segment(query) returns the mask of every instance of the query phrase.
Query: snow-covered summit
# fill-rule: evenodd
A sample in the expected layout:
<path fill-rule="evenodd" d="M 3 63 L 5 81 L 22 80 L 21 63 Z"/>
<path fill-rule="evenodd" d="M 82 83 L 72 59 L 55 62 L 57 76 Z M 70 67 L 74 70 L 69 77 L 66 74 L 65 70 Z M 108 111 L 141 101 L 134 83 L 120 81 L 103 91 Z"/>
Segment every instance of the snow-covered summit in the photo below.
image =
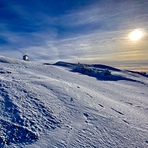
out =
<path fill-rule="evenodd" d="M 0 140 L 0 147 L 21 148 L 19 147 L 34 148 L 38 148 L 42 147 L 46 148 L 53 147 L 63 148 L 78 147 L 109 147 L 116 148 L 130 147 L 128 148 L 139 147 L 144 148 L 148 146 L 148 94 L 148 82 L 147 75 L 143 75 L 130 71 L 125 71 L 119 70 L 113 67 L 98 65 L 86 65 L 84 67 L 74 63 L 59 62 L 55 64 L 25 62 L 4 57 L 0 57 Z M 102 75 L 102 72 L 107 70 L 110 71 L 110 75 Z"/>

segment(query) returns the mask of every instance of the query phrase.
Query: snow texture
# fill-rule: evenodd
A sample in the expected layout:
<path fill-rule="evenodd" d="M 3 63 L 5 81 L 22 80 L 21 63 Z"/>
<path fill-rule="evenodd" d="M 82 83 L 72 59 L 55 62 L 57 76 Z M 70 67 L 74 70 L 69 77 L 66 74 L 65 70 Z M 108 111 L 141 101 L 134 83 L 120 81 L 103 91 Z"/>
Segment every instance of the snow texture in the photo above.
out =
<path fill-rule="evenodd" d="M 71 148 L 75 147 L 80 148 L 129 148 L 148 148 L 148 82 L 147 74 L 129 71 L 125 71 L 103 65 L 82 65 L 71 63 L 59 62 L 55 64 L 45 63 L 37 63 L 20 61 L 4 57 L 0 57 L 0 138 L 0 147 L 3 148 L 38 148 L 42 147 L 47 148 Z M 106 70 L 109 74 L 105 74 Z"/>

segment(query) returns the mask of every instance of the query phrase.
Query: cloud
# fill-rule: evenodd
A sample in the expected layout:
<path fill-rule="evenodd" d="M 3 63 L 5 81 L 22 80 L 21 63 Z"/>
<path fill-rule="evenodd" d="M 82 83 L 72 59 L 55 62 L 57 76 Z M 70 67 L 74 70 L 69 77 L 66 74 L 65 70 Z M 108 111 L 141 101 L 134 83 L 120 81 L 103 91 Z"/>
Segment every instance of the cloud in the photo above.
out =
<path fill-rule="evenodd" d="M 142 52 L 146 55 L 148 46 L 146 44 L 148 25 L 148 17 L 147 12 L 148 2 L 145 0 L 138 1 L 133 0 L 129 1 L 117 1 L 116 3 L 112 1 L 104 2 L 106 1 L 84 1 L 81 3 L 74 1 L 64 1 L 64 6 L 61 1 L 57 4 L 46 1 L 37 0 L 23 1 L 15 0 L 17 1 L 11 1 L 0 4 L 1 9 L 0 10 L 0 44 L 4 47 L 1 47 L 1 54 L 15 57 L 22 58 L 22 53 L 29 53 L 31 60 L 50 60 L 54 61 L 59 60 L 63 60 L 95 62 L 95 63 L 104 61 L 110 63 L 114 61 L 120 62 L 121 61 L 140 60 L 147 60 L 147 59 Z M 128 33 L 133 29 L 138 28 L 136 27 L 145 29 L 145 36 L 143 39 L 143 43 L 138 42 L 135 46 L 128 40 Z M 16 52 L 12 55 L 12 50 Z M 76 5 L 69 5 L 73 3 Z M 139 54 L 140 59 L 137 58 Z"/>
<path fill-rule="evenodd" d="M 146 26 L 147 24 L 146 25 L 147 11 L 148 11 L 147 8 L 148 3 L 145 2 L 145 3 L 141 1 L 142 2 L 138 5 L 136 1 L 135 2 L 131 2 L 123 1 L 119 3 L 107 3 L 100 5 L 99 4 L 93 7 L 87 7 L 77 10 L 72 11 L 68 14 L 64 15 L 59 18 L 57 18 L 57 22 L 58 20 L 61 26 L 62 25 L 66 27 L 70 27 L 71 29 L 76 27 L 80 27 L 87 30 L 88 28 L 91 30 L 115 30 L 124 28 L 124 29 L 132 27 L 134 27 L 136 22 L 136 25 L 140 25 L 141 27 L 141 24 Z"/>

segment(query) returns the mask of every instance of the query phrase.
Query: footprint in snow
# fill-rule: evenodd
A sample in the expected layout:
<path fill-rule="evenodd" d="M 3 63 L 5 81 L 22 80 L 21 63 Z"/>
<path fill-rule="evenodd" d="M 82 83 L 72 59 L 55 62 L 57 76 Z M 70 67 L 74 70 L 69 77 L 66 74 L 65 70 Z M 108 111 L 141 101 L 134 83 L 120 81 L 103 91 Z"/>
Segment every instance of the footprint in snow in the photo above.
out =
<path fill-rule="evenodd" d="M 90 98 L 93 98 L 90 94 L 86 93 Z"/>
<path fill-rule="evenodd" d="M 87 113 L 83 113 L 83 114 L 87 119 L 89 115 Z"/>
<path fill-rule="evenodd" d="M 130 105 L 133 105 L 133 103 L 129 102 L 124 102 Z"/>
<path fill-rule="evenodd" d="M 86 119 L 86 121 L 84 122 L 88 123 L 88 119 L 89 115 L 87 113 L 83 113 L 83 114 Z"/>
<path fill-rule="evenodd" d="M 129 122 L 123 119 L 123 121 L 128 124 L 129 124 Z"/>
<path fill-rule="evenodd" d="M 119 114 L 124 115 L 123 113 L 113 108 L 111 108 L 111 109 Z"/>
<path fill-rule="evenodd" d="M 104 106 L 100 104 L 98 104 L 99 106 L 103 108 Z"/>
<path fill-rule="evenodd" d="M 71 100 L 69 101 L 74 102 L 74 99 L 72 98 L 69 99 Z"/>

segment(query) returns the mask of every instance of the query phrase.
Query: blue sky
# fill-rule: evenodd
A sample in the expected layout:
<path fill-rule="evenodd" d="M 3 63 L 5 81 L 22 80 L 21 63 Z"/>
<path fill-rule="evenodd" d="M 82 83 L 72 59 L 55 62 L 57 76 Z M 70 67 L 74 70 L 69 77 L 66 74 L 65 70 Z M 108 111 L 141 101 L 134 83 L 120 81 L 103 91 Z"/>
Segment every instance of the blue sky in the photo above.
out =
<path fill-rule="evenodd" d="M 119 67 L 123 67 L 135 68 L 139 65 L 139 69 L 147 69 L 148 61 L 148 33 L 148 0 L 28 0 L 0 0 L 0 55 L 21 59 L 23 54 L 27 53 L 32 61 L 37 60 L 45 61 L 46 60 L 51 61 L 66 60 L 74 62 L 99 63 L 107 64 Z M 130 32 L 135 29 L 139 29 L 143 31 L 143 36 L 141 40 L 137 42 L 130 41 L 128 36 Z"/>

